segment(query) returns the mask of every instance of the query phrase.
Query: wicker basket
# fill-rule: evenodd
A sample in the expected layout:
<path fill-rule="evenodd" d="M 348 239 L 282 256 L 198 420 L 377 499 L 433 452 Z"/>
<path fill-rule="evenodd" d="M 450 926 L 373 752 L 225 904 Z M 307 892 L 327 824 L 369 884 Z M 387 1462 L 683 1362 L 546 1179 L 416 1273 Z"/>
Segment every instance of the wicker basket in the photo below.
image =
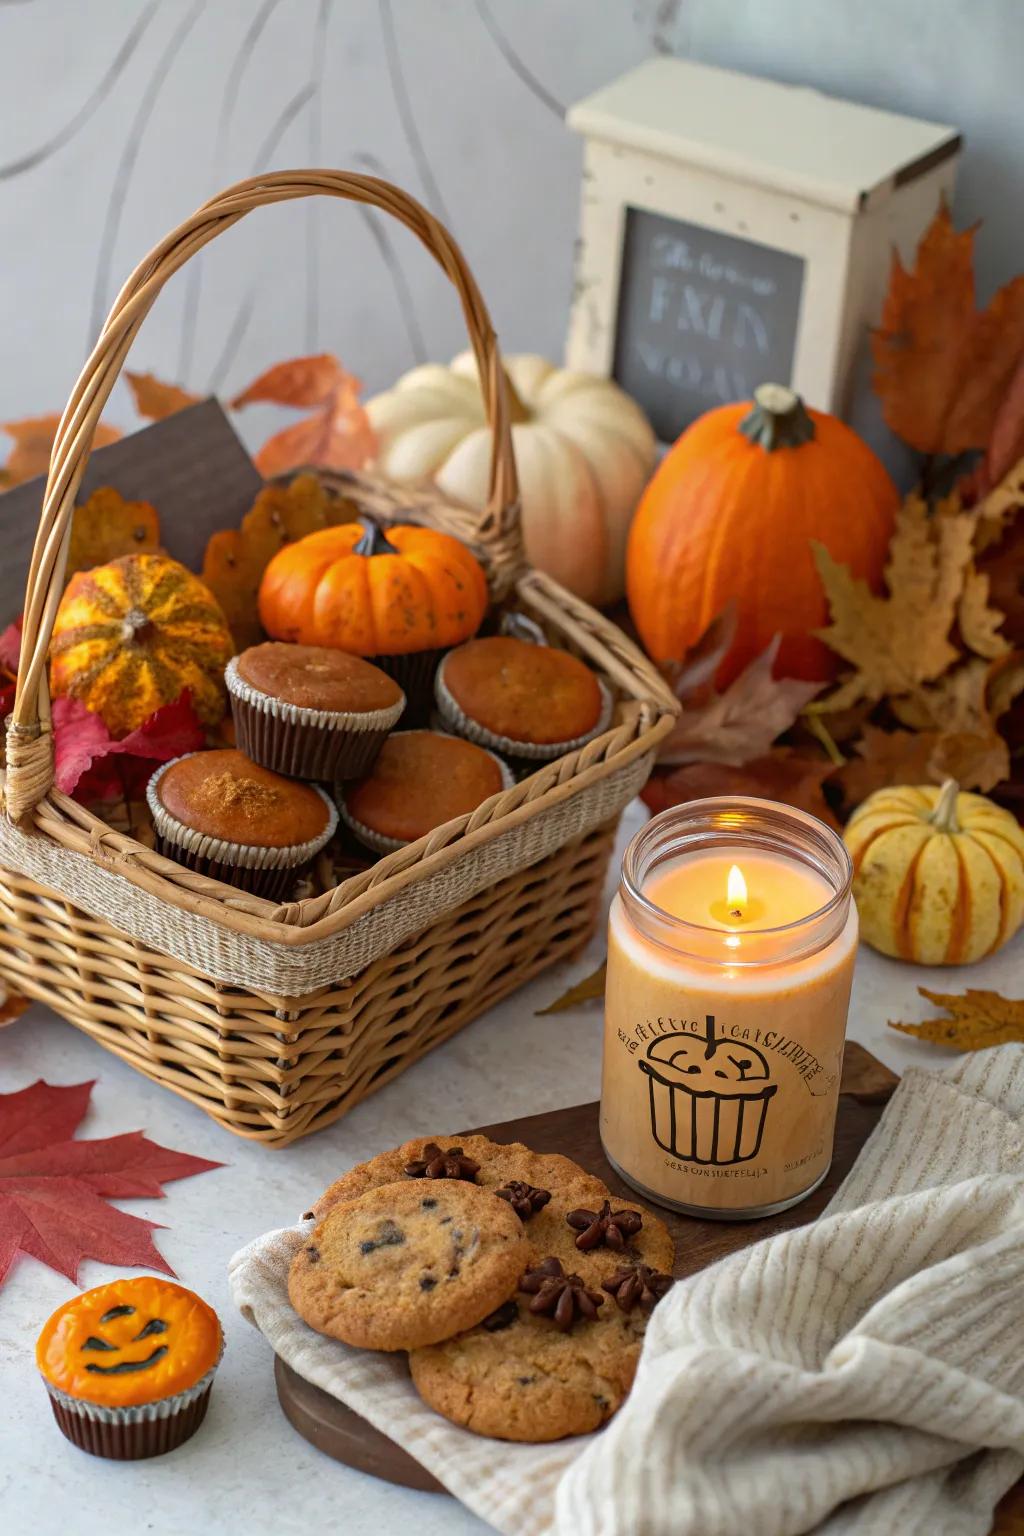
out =
<path fill-rule="evenodd" d="M 655 746 L 670 727 L 675 702 L 655 671 L 618 629 L 522 561 L 514 459 L 499 353 L 482 298 L 453 239 L 423 207 L 386 182 L 345 172 L 281 172 L 239 184 L 210 201 L 156 247 L 126 283 L 72 395 L 56 437 L 28 583 L 17 699 L 7 727 L 6 815 L 0 817 L 0 975 L 18 991 L 44 1001 L 139 1070 L 205 1109 L 231 1131 L 280 1147 L 327 1124 L 542 968 L 576 951 L 592 932 L 617 817 L 648 775 Z M 478 363 L 494 441 L 488 506 L 484 515 L 363 479 L 349 479 L 345 489 L 384 516 L 420 517 L 464 537 L 484 562 L 495 601 L 511 600 L 600 673 L 617 698 L 611 729 L 460 818 L 318 896 L 279 907 L 182 868 L 114 829 L 53 788 L 53 746 L 46 678 L 47 651 L 64 578 L 71 515 L 97 421 L 139 327 L 165 281 L 206 243 L 256 207 L 317 194 L 338 196 L 382 208 L 408 225 L 439 263 L 458 291 Z"/>

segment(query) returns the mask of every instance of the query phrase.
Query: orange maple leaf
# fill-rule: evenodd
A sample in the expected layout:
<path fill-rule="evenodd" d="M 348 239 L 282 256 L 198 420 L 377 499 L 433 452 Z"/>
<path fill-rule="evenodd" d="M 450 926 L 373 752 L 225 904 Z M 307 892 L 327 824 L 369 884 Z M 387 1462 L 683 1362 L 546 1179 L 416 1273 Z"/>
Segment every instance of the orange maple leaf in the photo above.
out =
<path fill-rule="evenodd" d="M 911 446 L 925 454 L 956 454 L 988 444 L 999 407 L 1024 350 L 1024 274 L 1001 288 L 984 311 L 976 308 L 972 248 L 977 226 L 961 231 L 955 230 L 949 209 L 943 202 L 919 244 L 914 267 L 907 271 L 895 250 L 880 327 L 871 338 L 875 367 L 874 382 L 888 425 Z"/>
<path fill-rule="evenodd" d="M 357 395 L 360 385 L 343 368 L 336 357 L 331 354 L 320 354 L 285 361 L 268 369 L 231 401 L 232 409 L 239 409 L 251 403 L 271 403 L 303 408 L 311 408 L 326 404 L 332 395 L 345 383 L 354 384 Z"/>
<path fill-rule="evenodd" d="M 377 450 L 377 437 L 359 397 L 361 381 L 346 371 L 332 354 L 322 354 L 279 363 L 261 375 L 230 403 L 236 409 L 252 403 L 273 403 L 303 408 L 315 407 L 314 413 L 273 435 L 255 456 L 254 462 L 263 476 L 269 479 L 301 467 L 317 467 L 338 470 L 362 468 Z"/>
<path fill-rule="evenodd" d="M 0 486 L 10 488 L 43 474 L 48 470 L 53 443 L 61 416 L 53 414 L 0 424 L 0 429 L 14 440 L 14 445 L 5 464 L 1 467 Z M 122 435 L 118 429 L 101 421 L 95 429 L 93 448 L 101 448 L 119 440 Z"/>
<path fill-rule="evenodd" d="M 136 373 L 126 370 L 125 375 L 133 395 L 136 410 L 144 419 L 155 421 L 164 419 L 198 402 L 202 398 L 177 385 L 164 382 L 151 373 Z"/>

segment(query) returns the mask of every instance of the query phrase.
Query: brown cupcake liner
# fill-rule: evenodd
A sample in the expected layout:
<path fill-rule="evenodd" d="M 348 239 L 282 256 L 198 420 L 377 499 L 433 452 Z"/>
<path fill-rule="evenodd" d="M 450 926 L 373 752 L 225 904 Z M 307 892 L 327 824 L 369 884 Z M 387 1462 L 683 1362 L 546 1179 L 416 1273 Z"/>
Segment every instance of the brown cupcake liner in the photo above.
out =
<path fill-rule="evenodd" d="M 393 655 L 379 655 L 363 658 L 379 668 L 399 684 L 408 699 L 402 722 L 404 728 L 425 726 L 434 700 L 434 682 L 437 669 L 451 647 Z"/>
<path fill-rule="evenodd" d="M 343 823 L 362 845 L 379 854 L 383 855 L 407 847 L 412 840 L 402 840 L 393 838 L 380 833 L 360 822 L 350 814 L 345 803 L 343 786 L 339 785 L 336 789 L 337 804 Z M 515 777 L 509 766 L 494 752 L 485 749 L 498 765 L 501 772 L 503 792 L 515 785 Z M 453 734 L 442 731 L 438 734 Z"/>
<path fill-rule="evenodd" d="M 79 1448 L 95 1456 L 124 1461 L 158 1456 L 177 1448 L 193 1435 L 205 1418 L 212 1388 L 212 1382 L 193 1400 L 166 1417 L 132 1422 L 122 1420 L 106 1422 L 89 1418 L 51 1395 L 51 1406 L 55 1420 L 66 1438 Z"/>
<path fill-rule="evenodd" d="M 317 855 L 333 836 L 338 826 L 338 809 L 328 795 L 316 785 L 310 786 L 325 804 L 328 814 L 324 831 L 316 838 L 302 844 L 280 847 L 237 844 L 200 833 L 186 826 L 170 814 L 158 799 L 158 788 L 161 778 L 180 758 L 161 766 L 152 777 L 147 788 L 147 801 L 153 823 L 157 852 L 192 870 L 272 901 L 286 900 L 297 880 L 310 869 Z"/>
<path fill-rule="evenodd" d="M 53 1415 L 63 1434 L 79 1448 L 93 1455 L 119 1460 L 133 1460 L 159 1455 L 174 1449 L 193 1435 L 205 1417 L 218 1364 L 219 1360 L 192 1386 L 180 1392 L 153 1402 L 127 1407 L 103 1405 L 70 1395 L 43 1378 L 50 1400 Z"/>
<path fill-rule="evenodd" d="M 235 657 L 224 672 L 239 749 L 261 766 L 291 778 L 325 782 L 358 777 L 368 772 L 388 735 L 407 708 L 405 696 L 391 708 L 365 712 L 338 712 L 306 708 L 281 701 L 260 691 L 239 676 Z"/>
<path fill-rule="evenodd" d="M 443 662 L 435 676 L 435 702 L 445 730 L 534 769 L 538 763 L 551 761 L 585 745 L 608 729 L 613 713 L 613 698 L 602 678 L 597 678 L 602 704 L 597 723 L 589 732 L 575 738 L 557 743 L 538 744 L 506 737 L 489 730 L 468 716 L 458 704 L 444 682 Z"/>

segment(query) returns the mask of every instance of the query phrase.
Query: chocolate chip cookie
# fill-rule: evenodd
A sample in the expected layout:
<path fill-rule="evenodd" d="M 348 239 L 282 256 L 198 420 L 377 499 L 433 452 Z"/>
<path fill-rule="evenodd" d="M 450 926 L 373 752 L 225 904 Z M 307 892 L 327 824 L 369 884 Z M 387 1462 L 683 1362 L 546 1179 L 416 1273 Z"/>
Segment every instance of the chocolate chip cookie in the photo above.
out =
<path fill-rule="evenodd" d="M 392 1351 L 432 1345 L 477 1324 L 509 1298 L 534 1254 L 521 1220 L 509 1204 L 495 1198 L 494 1193 L 461 1179 L 412 1179 L 381 1184 L 333 1204 L 296 1255 L 289 1274 L 289 1297 L 298 1314 L 317 1331 L 359 1347 Z"/>
<path fill-rule="evenodd" d="M 520 1293 L 478 1326 L 448 1341 L 410 1353 L 411 1379 L 425 1402 L 452 1422 L 479 1434 L 511 1441 L 542 1443 L 592 1431 L 606 1421 L 622 1403 L 633 1381 L 647 1315 L 639 1306 L 624 1312 L 609 1295 L 593 1320 L 577 1312 L 569 1328 L 563 1331 L 553 1316 L 530 1311 L 538 1292 Z"/>
<path fill-rule="evenodd" d="M 374 1187 L 402 1179 L 430 1185 L 469 1184 L 498 1193 L 519 1215 L 536 1254 L 557 1257 L 569 1272 L 576 1272 L 597 1288 L 621 1262 L 644 1264 L 655 1272 L 671 1272 L 675 1248 L 665 1224 L 634 1198 L 617 1200 L 600 1180 L 563 1155 L 535 1153 L 521 1143 L 498 1144 L 481 1135 L 419 1138 L 356 1166 L 327 1189 L 312 1209 L 319 1219 L 340 1201 L 353 1198 Z"/>

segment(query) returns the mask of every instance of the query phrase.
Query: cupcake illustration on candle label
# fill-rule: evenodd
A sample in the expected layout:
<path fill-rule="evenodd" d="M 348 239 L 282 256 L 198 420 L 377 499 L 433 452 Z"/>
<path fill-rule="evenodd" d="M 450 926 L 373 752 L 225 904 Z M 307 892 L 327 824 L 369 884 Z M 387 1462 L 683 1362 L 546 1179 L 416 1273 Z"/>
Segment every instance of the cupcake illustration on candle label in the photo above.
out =
<path fill-rule="evenodd" d="M 653 1041 L 638 1066 L 648 1079 L 652 1135 L 659 1146 L 681 1161 L 720 1166 L 730 1166 L 754 1158 L 760 1149 L 769 1103 L 776 1091 L 765 1056 L 748 1044 L 715 1035 L 715 1017 L 707 1015 L 704 1034 L 682 1031 L 662 1035 Z"/>

